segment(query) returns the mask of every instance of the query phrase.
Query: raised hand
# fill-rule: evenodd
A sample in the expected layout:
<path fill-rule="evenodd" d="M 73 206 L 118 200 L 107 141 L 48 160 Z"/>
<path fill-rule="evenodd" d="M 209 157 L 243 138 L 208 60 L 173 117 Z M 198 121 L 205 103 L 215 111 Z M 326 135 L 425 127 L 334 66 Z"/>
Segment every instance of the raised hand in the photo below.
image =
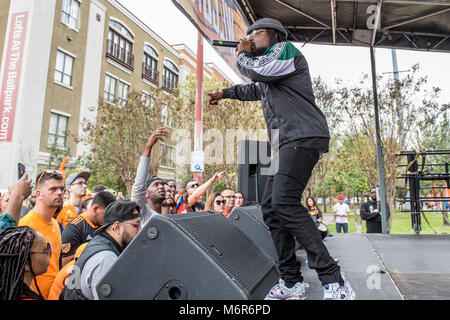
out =
<path fill-rule="evenodd" d="M 162 127 L 153 131 L 150 137 L 149 138 L 143 154 L 143 156 L 148 157 L 150 156 L 151 151 L 153 147 L 159 140 L 164 141 L 164 138 L 168 136 L 168 132 L 166 131 L 166 127 Z"/>
<path fill-rule="evenodd" d="M 222 177 L 225 172 L 226 171 L 221 171 L 223 172 L 215 173 L 214 175 L 211 179 L 212 182 L 216 182 L 223 179 L 222 178 Z"/>

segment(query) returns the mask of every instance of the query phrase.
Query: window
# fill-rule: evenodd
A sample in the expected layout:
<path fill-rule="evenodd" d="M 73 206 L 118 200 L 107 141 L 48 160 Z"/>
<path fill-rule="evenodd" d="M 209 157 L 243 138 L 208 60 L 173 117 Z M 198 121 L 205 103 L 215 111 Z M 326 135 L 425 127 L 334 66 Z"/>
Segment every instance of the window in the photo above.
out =
<path fill-rule="evenodd" d="M 147 93 L 143 92 L 141 98 L 144 105 L 149 108 L 153 108 L 155 104 L 155 98 L 151 96 Z"/>
<path fill-rule="evenodd" d="M 163 166 L 173 168 L 175 167 L 175 158 L 174 160 L 175 152 L 175 147 L 169 146 L 162 143 L 161 144 L 161 163 L 160 161 L 161 166 Z"/>
<path fill-rule="evenodd" d="M 164 106 L 161 112 L 161 121 L 164 125 L 168 127 L 173 128 L 173 118 L 172 109 L 166 106 Z"/>
<path fill-rule="evenodd" d="M 167 126 L 168 124 L 169 116 L 169 112 L 167 106 L 164 106 L 161 112 L 161 122 L 165 125 Z"/>
<path fill-rule="evenodd" d="M 108 35 L 107 48 L 107 56 L 132 70 L 134 69 L 134 54 L 133 56 L 132 51 L 133 43 L 132 45 L 133 38 L 132 34 L 123 26 L 119 23 L 115 21 L 110 21 L 110 27 Z"/>
<path fill-rule="evenodd" d="M 171 62 L 167 60 L 164 60 L 163 79 L 163 87 L 168 90 L 171 91 L 175 88 L 177 87 L 178 79 L 178 68 Z"/>
<path fill-rule="evenodd" d="M 60 115 L 55 113 L 51 113 L 50 120 L 49 132 L 48 137 L 48 146 L 51 147 L 64 148 L 66 145 L 66 137 L 67 131 L 68 117 Z"/>
<path fill-rule="evenodd" d="M 107 74 L 105 80 L 104 99 L 105 101 L 112 102 L 115 100 L 115 92 L 116 84 L 117 80 L 114 78 L 108 75 Z"/>
<path fill-rule="evenodd" d="M 57 50 L 56 64 L 55 71 L 54 80 L 57 82 L 67 85 L 67 86 L 71 86 L 72 82 L 72 74 L 73 70 L 74 58 L 71 56 L 59 50 Z"/>
<path fill-rule="evenodd" d="M 159 72 L 157 71 L 158 65 L 158 55 L 156 51 L 154 49 L 147 45 L 144 46 L 143 67 L 143 72 L 142 76 L 147 79 L 155 82 L 158 83 L 159 76 Z"/>
<path fill-rule="evenodd" d="M 117 30 L 117 32 L 118 32 L 124 35 L 124 36 L 130 38 L 128 39 L 132 39 L 134 38 L 132 34 L 128 31 L 126 27 L 125 27 L 117 21 L 111 20 L 109 24 L 110 26 Z"/>
<path fill-rule="evenodd" d="M 130 86 L 127 84 L 120 81 L 119 80 L 118 95 L 119 104 L 122 105 L 126 103 L 129 91 Z"/>
<path fill-rule="evenodd" d="M 80 2 L 76 0 L 63 0 L 62 12 L 61 17 L 61 21 L 70 27 L 76 29 L 78 28 L 78 24 L 80 8 Z"/>

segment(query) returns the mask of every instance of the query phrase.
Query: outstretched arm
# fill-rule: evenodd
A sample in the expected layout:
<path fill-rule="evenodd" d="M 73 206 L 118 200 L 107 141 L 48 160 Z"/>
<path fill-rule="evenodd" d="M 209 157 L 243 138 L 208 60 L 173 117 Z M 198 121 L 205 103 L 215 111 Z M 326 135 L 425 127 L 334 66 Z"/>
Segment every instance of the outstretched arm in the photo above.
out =
<path fill-rule="evenodd" d="M 220 100 L 228 98 L 231 99 L 236 99 L 242 101 L 257 101 L 261 100 L 261 91 L 256 83 L 251 83 L 249 84 L 237 85 L 226 88 L 221 91 L 216 92 L 212 93 L 208 93 L 209 99 L 209 106 L 213 105 L 217 105 Z"/>
<path fill-rule="evenodd" d="M 222 177 L 225 171 L 220 172 L 216 174 L 206 182 L 204 183 L 200 186 L 190 195 L 188 199 L 189 203 L 188 202 L 189 206 L 191 206 L 195 203 L 199 201 L 200 201 L 202 195 L 205 194 L 208 189 L 214 182 L 219 181 Z"/>
<path fill-rule="evenodd" d="M 150 137 L 145 147 L 138 166 L 134 184 L 132 188 L 131 200 L 135 201 L 141 208 L 145 205 L 146 199 L 145 200 L 146 191 L 145 182 L 147 178 L 151 151 L 156 142 L 163 139 L 167 134 L 164 127 L 155 130 Z"/>

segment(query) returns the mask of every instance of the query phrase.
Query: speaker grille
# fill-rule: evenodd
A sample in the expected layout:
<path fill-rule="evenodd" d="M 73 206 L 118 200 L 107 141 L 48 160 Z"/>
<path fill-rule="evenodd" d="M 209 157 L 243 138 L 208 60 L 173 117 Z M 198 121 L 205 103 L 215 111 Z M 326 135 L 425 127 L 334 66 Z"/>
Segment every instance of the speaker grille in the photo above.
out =
<path fill-rule="evenodd" d="M 250 293 L 254 290 L 263 282 L 269 281 L 273 283 L 273 279 L 265 279 L 266 275 L 270 274 L 269 278 L 274 277 L 272 270 L 274 266 L 273 262 L 243 233 L 227 219 L 220 214 L 196 213 L 194 214 L 185 214 L 171 218 L 181 228 L 193 238 L 222 268 L 232 278 L 245 290 Z M 201 219 L 198 215 L 202 215 Z"/>

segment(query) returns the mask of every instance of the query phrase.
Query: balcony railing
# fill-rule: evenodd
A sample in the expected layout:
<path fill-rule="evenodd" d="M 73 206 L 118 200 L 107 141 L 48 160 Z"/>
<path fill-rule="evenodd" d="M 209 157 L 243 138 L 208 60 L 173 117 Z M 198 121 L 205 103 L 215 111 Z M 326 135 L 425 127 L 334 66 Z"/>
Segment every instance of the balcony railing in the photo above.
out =
<path fill-rule="evenodd" d="M 159 72 L 151 67 L 152 66 L 148 65 L 144 62 L 142 64 L 142 77 L 153 82 L 157 84 L 159 83 Z"/>
<path fill-rule="evenodd" d="M 107 49 L 106 56 L 123 65 L 132 70 L 134 70 L 134 55 L 130 52 L 120 47 L 115 43 L 108 39 L 107 44 Z"/>
<path fill-rule="evenodd" d="M 177 82 L 174 81 L 166 77 L 163 77 L 163 86 L 162 84 L 163 89 L 168 90 L 166 91 L 172 92 L 177 86 Z"/>

